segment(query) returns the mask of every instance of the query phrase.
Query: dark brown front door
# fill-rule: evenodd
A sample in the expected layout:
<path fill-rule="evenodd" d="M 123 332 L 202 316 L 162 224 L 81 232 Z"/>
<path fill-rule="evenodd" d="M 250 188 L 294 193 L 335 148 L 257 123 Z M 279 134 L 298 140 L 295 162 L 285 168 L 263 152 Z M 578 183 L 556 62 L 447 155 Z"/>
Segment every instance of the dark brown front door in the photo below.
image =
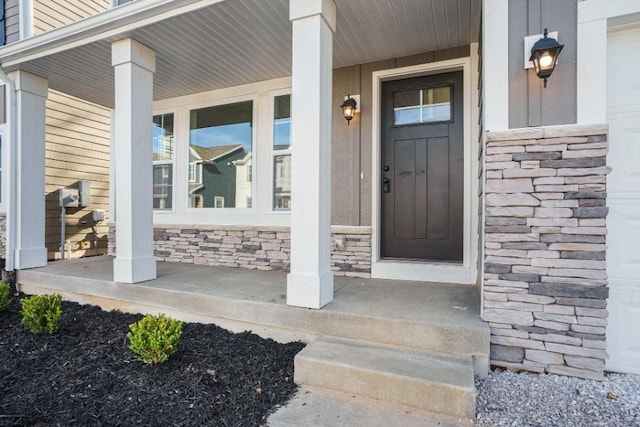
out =
<path fill-rule="evenodd" d="M 382 228 L 381 257 L 462 262 L 463 244 L 463 97 L 462 72 L 451 72 L 443 74 L 385 82 L 382 86 L 382 155 L 381 172 Z"/>

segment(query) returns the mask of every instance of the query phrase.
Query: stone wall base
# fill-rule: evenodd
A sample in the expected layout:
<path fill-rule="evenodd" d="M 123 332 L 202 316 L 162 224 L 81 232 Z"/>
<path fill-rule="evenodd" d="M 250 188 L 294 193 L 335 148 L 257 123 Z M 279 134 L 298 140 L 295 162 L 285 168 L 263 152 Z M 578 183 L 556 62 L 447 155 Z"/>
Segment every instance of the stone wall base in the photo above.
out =
<path fill-rule="evenodd" d="M 491 364 L 508 368 L 551 373 L 601 380 L 605 369 L 607 312 L 606 301 L 608 296 L 606 262 L 606 177 L 611 169 L 605 164 L 608 147 L 606 126 L 583 126 L 571 125 L 486 133 L 486 197 L 484 267 L 484 318 L 491 326 Z"/>
<path fill-rule="evenodd" d="M 189 263 L 203 265 L 279 271 L 289 271 L 290 261 L 290 232 L 288 227 L 220 226 L 205 226 L 155 225 L 154 230 L 154 253 L 158 261 Z M 371 230 L 366 227 L 332 227 L 332 241 L 331 268 L 336 276 L 346 276 L 366 278 L 371 277 Z M 115 256 L 115 223 L 109 225 L 109 255 Z"/>

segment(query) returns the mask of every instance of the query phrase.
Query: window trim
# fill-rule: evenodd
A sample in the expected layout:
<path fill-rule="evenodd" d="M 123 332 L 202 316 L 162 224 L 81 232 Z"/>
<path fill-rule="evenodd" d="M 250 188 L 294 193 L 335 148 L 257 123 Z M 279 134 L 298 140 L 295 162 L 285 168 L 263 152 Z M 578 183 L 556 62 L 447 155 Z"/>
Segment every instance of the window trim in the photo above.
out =
<path fill-rule="evenodd" d="M 188 158 L 190 146 L 190 122 L 191 112 L 195 110 L 243 102 L 252 101 L 252 133 L 251 138 L 252 150 L 251 152 L 253 168 L 253 176 L 255 177 L 259 166 L 255 167 L 256 162 L 253 160 L 257 158 L 259 150 L 257 137 L 259 130 L 258 101 L 258 93 L 247 94 L 216 99 L 212 99 L 200 102 L 186 104 L 185 108 L 186 142 L 181 145 L 185 145 L 177 150 L 183 150 L 186 155 L 187 167 L 187 176 L 185 177 L 188 182 Z M 185 213 L 210 213 L 214 214 L 222 211 L 226 213 L 243 213 L 256 212 L 256 206 L 237 208 L 222 208 L 209 207 L 197 208 L 189 206 L 189 200 L 188 183 L 187 181 L 186 192 L 183 199 Z M 256 192 L 256 182 L 255 178 L 251 183 L 251 194 L 252 200 L 255 200 Z"/>
<path fill-rule="evenodd" d="M 152 166 L 169 164 L 172 165 L 172 186 L 171 209 L 153 209 L 153 214 L 168 214 L 175 213 L 176 207 L 176 183 L 177 171 L 176 165 L 178 144 L 179 138 L 177 128 L 178 115 L 177 108 L 153 110 L 151 121 L 152 124 L 153 117 L 160 115 L 173 114 L 174 121 L 173 126 L 173 154 L 171 160 L 162 160 L 152 161 Z"/>

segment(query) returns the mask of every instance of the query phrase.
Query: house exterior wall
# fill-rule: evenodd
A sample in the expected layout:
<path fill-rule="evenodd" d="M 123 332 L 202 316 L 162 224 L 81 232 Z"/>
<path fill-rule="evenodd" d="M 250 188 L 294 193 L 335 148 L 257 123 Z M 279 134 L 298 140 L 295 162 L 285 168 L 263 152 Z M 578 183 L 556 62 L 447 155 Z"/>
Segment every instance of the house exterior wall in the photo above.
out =
<path fill-rule="evenodd" d="M 79 20 L 108 10 L 111 6 L 111 0 L 33 0 L 33 24 L 34 34 L 39 34 L 68 24 Z"/>
<path fill-rule="evenodd" d="M 602 380 L 607 356 L 605 334 L 608 313 L 606 307 L 608 294 L 606 264 L 606 176 L 611 170 L 606 164 L 606 154 L 608 149 L 606 125 L 579 126 L 573 125 L 491 132 L 486 134 L 486 199 L 484 281 L 484 318 L 491 326 L 491 364 L 503 367 L 561 374 Z"/>
<path fill-rule="evenodd" d="M 72 97 L 61 92 L 50 90 L 46 105 L 46 172 L 45 176 L 46 188 L 46 243 L 49 259 L 56 259 L 60 257 L 61 226 L 61 211 L 58 200 L 60 187 L 74 187 L 79 180 L 91 181 L 91 205 L 85 208 L 68 208 L 66 216 L 66 239 L 71 242 L 72 257 L 90 256 L 106 253 L 107 247 L 109 196 L 110 120 L 110 111 L 94 104 Z M 97 224 L 92 219 L 93 209 L 105 210 L 106 220 Z"/>
<path fill-rule="evenodd" d="M 171 225 L 154 225 L 154 253 L 158 261 L 188 263 L 193 264 L 274 271 L 289 271 L 290 261 L 290 227 L 260 226 Z M 366 278 L 370 277 L 371 234 L 369 228 L 355 227 L 332 227 L 331 268 L 335 275 Z M 109 225 L 109 255 L 116 256 L 115 234 L 115 223 Z"/>
<path fill-rule="evenodd" d="M 345 250 L 337 246 L 332 255 L 332 267 L 336 273 L 370 277 L 372 252 L 371 219 L 372 190 L 371 186 L 373 122 L 372 107 L 373 98 L 372 87 L 373 72 L 470 56 L 470 45 L 457 48 L 343 68 L 334 70 L 333 101 L 335 108 L 333 116 L 332 197 L 334 238 L 344 242 Z M 156 211 L 154 215 L 156 255 L 159 260 L 220 264 L 222 258 L 209 246 L 198 243 L 210 227 L 219 232 L 246 232 L 250 234 L 235 237 L 252 239 L 254 231 L 269 233 L 270 227 L 275 227 L 282 232 L 288 232 L 288 212 L 267 210 L 254 199 L 253 212 L 235 214 L 233 210 L 192 210 L 184 208 L 185 200 L 184 194 L 180 194 L 183 162 L 177 153 L 174 165 L 177 170 L 174 186 L 175 192 L 174 209 L 170 211 Z M 156 112 L 175 111 L 177 117 L 183 117 L 195 105 L 206 105 L 239 96 L 244 97 L 250 96 L 256 88 L 246 87 L 231 93 L 227 91 L 204 93 L 173 100 L 164 100 L 156 104 Z M 266 113 L 262 99 L 266 93 L 287 92 L 281 81 L 271 81 L 257 86 L 259 92 L 255 101 L 261 108 L 256 120 L 262 124 Z M 238 247 L 238 254 L 223 254 L 232 266 L 254 268 L 258 265 L 265 267 L 263 254 L 251 261 L 245 249 Z M 360 94 L 359 112 L 348 127 L 339 106 L 347 94 Z M 266 192 L 263 171 L 265 167 L 273 167 L 259 158 L 253 160 L 253 179 L 262 185 L 262 190 Z M 268 257 L 267 267 L 279 269 L 288 268 L 289 249 L 273 257 Z M 185 236 L 175 236 L 175 230 L 185 228 L 182 224 L 198 224 L 189 227 L 195 228 L 197 237 L 189 240 Z M 265 125 L 257 133 L 257 146 L 265 148 L 263 140 L 268 138 Z M 189 135 L 179 131 L 176 135 L 176 152 L 180 154 L 180 146 Z M 109 253 L 114 254 L 114 222 L 109 235 Z M 191 242 L 185 247 L 175 243 L 175 238 L 185 238 Z M 335 227 L 347 227 L 348 233 L 335 232 Z M 280 241 L 273 243 L 289 248 Z M 239 257 L 244 257 L 242 262 L 238 262 Z"/>
<path fill-rule="evenodd" d="M 576 123 L 577 115 L 576 95 L 577 87 L 576 81 L 577 41 L 577 1 L 535 0 L 510 0 L 509 8 L 509 128 L 516 128 Z M 565 45 L 559 57 L 558 65 L 549 81 L 546 90 L 533 70 L 524 68 L 524 38 L 529 35 L 542 34 L 546 27 L 550 32 L 558 31 L 558 40 Z"/>
<path fill-rule="evenodd" d="M 7 0 L 5 3 L 5 25 L 6 45 L 20 40 L 20 30 L 19 7 L 20 0 Z"/>
<path fill-rule="evenodd" d="M 335 108 L 333 118 L 332 171 L 332 225 L 371 226 L 372 216 L 372 186 L 372 133 L 373 119 L 372 104 L 373 100 L 372 85 L 372 75 L 374 71 L 384 70 L 470 56 L 470 46 L 459 47 L 353 66 L 334 70 L 333 81 L 333 104 Z M 360 103 L 357 114 L 348 126 L 339 107 L 347 94 L 360 94 Z"/>
<path fill-rule="evenodd" d="M 73 187 L 79 179 L 91 181 L 91 205 L 85 208 L 67 208 L 66 227 L 66 239 L 70 241 L 71 255 L 77 257 L 103 254 L 107 252 L 109 192 L 110 126 L 110 110 L 54 90 L 49 90 L 46 117 L 46 244 L 49 259 L 56 259 L 60 257 L 61 225 L 60 209 L 58 201 L 60 187 Z M 107 10 L 112 6 L 109 0 L 34 0 L 32 4 L 33 10 L 33 31 L 36 35 Z M 92 219 L 93 209 L 105 210 L 107 219 L 97 225 Z"/>

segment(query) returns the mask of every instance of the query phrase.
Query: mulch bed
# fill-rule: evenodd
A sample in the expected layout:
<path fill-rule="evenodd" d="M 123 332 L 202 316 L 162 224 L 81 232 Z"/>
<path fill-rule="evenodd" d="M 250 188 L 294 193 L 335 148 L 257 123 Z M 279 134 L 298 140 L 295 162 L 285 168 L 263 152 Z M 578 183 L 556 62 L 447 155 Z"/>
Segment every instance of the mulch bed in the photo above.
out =
<path fill-rule="evenodd" d="M 293 381 L 293 358 L 305 345 L 298 342 L 283 345 L 248 332 L 235 334 L 214 325 L 184 323 L 182 339 L 177 352 L 165 363 L 149 367 L 135 359 L 126 339 L 129 325 L 143 316 L 103 311 L 96 307 L 63 302 L 59 333 L 51 335 L 33 335 L 20 324 L 20 304 L 15 297 L 12 306 L 0 313 L 0 425 L 49 426 L 139 425 L 160 426 L 256 426 L 265 424 L 267 416 L 278 406 L 286 402 L 297 389 Z"/>

